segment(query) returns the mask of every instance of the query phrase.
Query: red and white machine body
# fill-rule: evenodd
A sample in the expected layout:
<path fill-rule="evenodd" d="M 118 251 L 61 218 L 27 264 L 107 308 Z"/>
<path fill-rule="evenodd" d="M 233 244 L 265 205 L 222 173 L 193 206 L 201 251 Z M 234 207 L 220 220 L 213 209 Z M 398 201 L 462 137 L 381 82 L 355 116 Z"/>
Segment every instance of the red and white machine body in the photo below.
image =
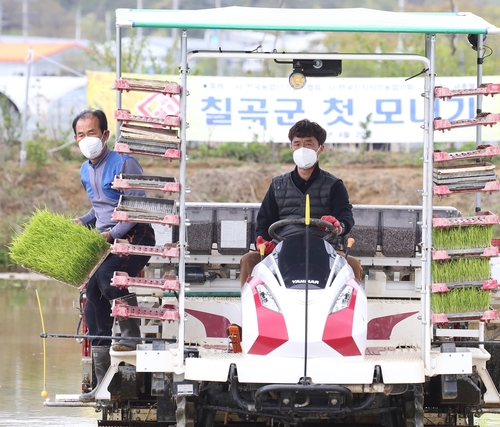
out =
<path fill-rule="evenodd" d="M 278 245 L 274 252 L 255 267 L 252 274 L 243 287 L 241 295 L 243 336 L 242 349 L 245 354 L 303 358 L 305 354 L 305 344 L 307 338 L 307 358 L 340 356 L 359 357 L 365 353 L 367 333 L 367 298 L 344 257 L 337 255 L 330 243 L 314 237 L 317 246 L 314 251 L 324 251 L 327 256 L 323 257 L 330 268 L 330 274 L 322 276 L 326 279 L 321 282 L 312 270 L 307 291 L 305 286 L 304 272 L 296 268 L 297 276 L 293 278 L 281 273 L 278 260 L 282 256 L 287 256 L 282 249 L 283 245 L 297 243 L 288 239 Z M 298 247 L 296 251 L 305 252 L 305 248 Z"/>

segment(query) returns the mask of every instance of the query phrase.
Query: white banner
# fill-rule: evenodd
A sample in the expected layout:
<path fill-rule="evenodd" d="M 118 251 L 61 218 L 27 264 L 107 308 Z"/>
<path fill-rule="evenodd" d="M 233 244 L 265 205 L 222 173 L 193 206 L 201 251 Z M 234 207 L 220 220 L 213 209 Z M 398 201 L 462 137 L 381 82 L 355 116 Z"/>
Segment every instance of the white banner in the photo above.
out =
<path fill-rule="evenodd" d="M 268 78 L 187 76 L 187 120 L 188 124 L 187 137 L 189 141 L 212 142 L 289 142 L 287 136 L 289 128 L 297 121 L 304 118 L 317 122 L 328 130 L 327 143 L 362 143 L 364 131 L 360 123 L 366 123 L 371 134 L 367 143 L 423 143 L 424 79 L 420 76 L 407 81 L 402 78 L 309 78 L 305 87 L 296 91 L 288 85 L 288 78 Z M 134 114 L 156 117 L 178 114 L 179 108 L 178 96 L 169 97 L 161 94 L 130 91 L 123 93 L 123 106 Z M 109 89 L 113 85 L 114 77 L 112 73 L 88 72 L 88 93 L 89 106 L 104 109 L 110 118 L 115 107 L 115 92 Z M 445 100 L 436 100 L 434 115 L 450 121 L 475 118 L 476 113 L 476 96 L 464 96 Z M 435 142 L 455 142 L 459 143 L 476 141 L 476 126 L 434 132 Z M 471 89 L 477 86 L 476 77 L 436 77 L 436 85 L 453 89 Z M 500 124 L 482 127 L 482 142 L 500 141 Z M 484 95 L 482 112 L 500 113 L 500 94 L 493 97 Z M 137 76 L 138 78 L 178 81 L 178 76 Z M 500 76 L 483 77 L 484 83 L 500 83 Z M 370 122 L 366 119 L 371 113 Z"/>
<path fill-rule="evenodd" d="M 371 135 L 367 142 L 376 143 L 417 143 L 423 141 L 423 103 L 424 80 L 420 76 L 406 82 L 401 78 L 310 78 L 304 88 L 299 90 L 292 89 L 285 78 L 190 77 L 188 79 L 188 124 L 188 139 L 201 141 L 288 142 L 287 135 L 289 128 L 298 120 L 305 118 L 320 123 L 328 132 L 327 142 L 338 143 L 362 142 L 364 130 L 359 123 L 366 122 L 369 114 L 371 120 L 368 125 Z M 436 100 L 434 117 L 452 120 L 474 118 L 476 114 L 476 96 L 455 97 L 446 101 Z M 435 131 L 435 142 L 462 142 L 475 141 L 476 127 L 466 127 L 444 132 Z M 436 84 L 452 89 L 476 87 L 476 77 L 454 77 L 450 78 L 438 78 Z M 495 98 L 483 96 L 483 111 L 500 113 L 500 94 Z M 500 140 L 500 124 L 493 127 L 483 127 L 483 142 Z M 500 76 L 490 78 L 489 83 L 500 83 Z"/>

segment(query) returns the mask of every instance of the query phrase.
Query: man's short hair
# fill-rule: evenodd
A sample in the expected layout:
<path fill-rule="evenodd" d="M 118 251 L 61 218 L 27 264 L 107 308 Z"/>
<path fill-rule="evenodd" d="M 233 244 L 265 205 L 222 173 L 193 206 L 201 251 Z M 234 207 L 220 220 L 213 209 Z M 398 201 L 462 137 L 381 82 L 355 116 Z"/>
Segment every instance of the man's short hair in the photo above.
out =
<path fill-rule="evenodd" d="M 108 130 L 108 126 L 107 119 L 105 113 L 101 110 L 94 110 L 88 109 L 79 113 L 74 119 L 72 123 L 72 127 L 75 135 L 76 135 L 76 125 L 79 120 L 88 118 L 93 117 L 98 117 L 99 127 L 102 133 Z"/>
<path fill-rule="evenodd" d="M 288 135 L 290 142 L 296 137 L 307 137 L 314 136 L 317 140 L 320 146 L 323 145 L 326 140 L 327 133 L 325 129 L 321 127 L 318 123 L 309 121 L 308 119 L 303 119 L 294 124 L 290 129 Z"/>

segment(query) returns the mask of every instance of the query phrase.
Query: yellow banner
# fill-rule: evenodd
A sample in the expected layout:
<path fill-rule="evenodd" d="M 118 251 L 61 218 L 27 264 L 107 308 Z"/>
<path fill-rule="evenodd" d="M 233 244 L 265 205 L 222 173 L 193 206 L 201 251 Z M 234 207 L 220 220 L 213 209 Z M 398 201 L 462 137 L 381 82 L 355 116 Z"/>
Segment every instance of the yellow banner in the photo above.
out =
<path fill-rule="evenodd" d="M 131 92 L 122 91 L 122 109 L 129 110 L 131 114 L 155 117 L 164 117 L 166 114 L 171 115 L 177 115 L 179 111 L 179 96 L 170 96 L 152 92 L 130 91 Z M 112 134 L 116 134 L 116 130 L 114 122 L 114 113 L 116 109 L 117 101 L 117 91 L 113 89 L 116 76 L 110 72 L 97 72 L 87 71 L 87 101 L 89 108 L 103 110 L 108 118 L 108 125 Z M 136 78 L 146 78 L 150 80 L 154 80 L 178 82 L 178 76 L 155 75 L 128 74 L 124 74 L 123 77 Z"/>

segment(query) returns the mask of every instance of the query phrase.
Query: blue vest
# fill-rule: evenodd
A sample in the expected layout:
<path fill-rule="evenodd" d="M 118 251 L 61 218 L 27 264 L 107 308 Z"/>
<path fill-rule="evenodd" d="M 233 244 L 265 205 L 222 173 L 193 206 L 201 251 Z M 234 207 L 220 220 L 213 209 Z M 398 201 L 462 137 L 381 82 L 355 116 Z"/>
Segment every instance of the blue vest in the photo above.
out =
<path fill-rule="evenodd" d="M 105 164 L 102 173 L 100 182 L 102 191 L 106 197 L 112 200 L 118 201 L 120 196 L 122 193 L 120 191 L 110 188 L 115 176 L 119 174 L 122 168 L 123 163 L 132 156 L 117 153 L 117 152 L 110 150 L 109 155 L 105 160 Z M 92 167 L 90 161 L 86 161 L 82 165 L 80 170 L 82 183 L 88 194 L 91 201 L 93 201 L 93 191 L 90 182 L 89 169 Z"/>

